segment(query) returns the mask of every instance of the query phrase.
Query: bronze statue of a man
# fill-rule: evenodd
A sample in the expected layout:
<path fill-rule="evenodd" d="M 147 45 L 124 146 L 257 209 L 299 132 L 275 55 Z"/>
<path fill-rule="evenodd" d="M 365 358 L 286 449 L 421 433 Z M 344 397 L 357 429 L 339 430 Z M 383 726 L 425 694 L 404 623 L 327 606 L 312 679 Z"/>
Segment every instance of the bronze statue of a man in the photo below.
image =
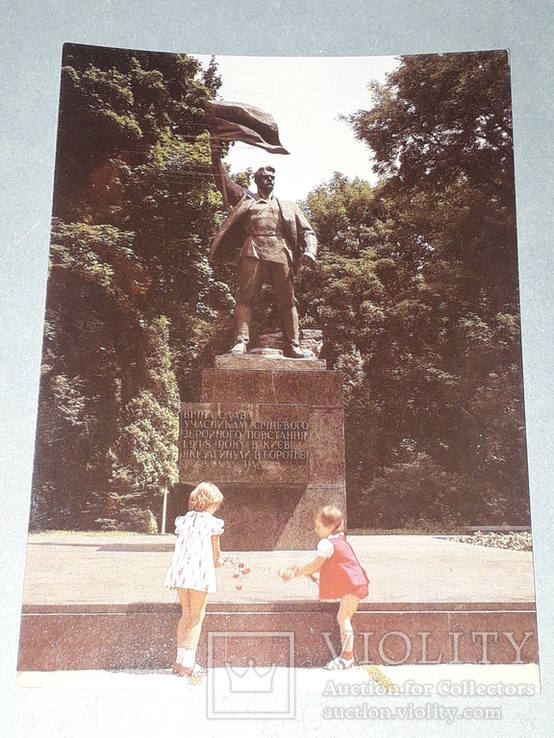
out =
<path fill-rule="evenodd" d="M 240 199 L 217 233 L 212 245 L 209 257 L 210 263 L 225 263 L 237 261 L 239 281 L 235 312 L 235 344 L 231 351 L 236 354 L 246 353 L 250 337 L 249 332 L 252 308 L 264 282 L 271 282 L 278 309 L 283 337 L 283 352 L 285 356 L 297 359 L 306 357 L 300 349 L 298 316 L 294 291 L 294 278 L 302 264 L 314 264 L 317 251 L 317 241 L 313 230 L 304 214 L 296 204 L 280 200 L 273 195 L 275 172 L 273 167 L 267 166 L 259 169 L 253 177 L 259 191 L 255 195 L 242 189 L 223 174 L 229 199 Z"/>

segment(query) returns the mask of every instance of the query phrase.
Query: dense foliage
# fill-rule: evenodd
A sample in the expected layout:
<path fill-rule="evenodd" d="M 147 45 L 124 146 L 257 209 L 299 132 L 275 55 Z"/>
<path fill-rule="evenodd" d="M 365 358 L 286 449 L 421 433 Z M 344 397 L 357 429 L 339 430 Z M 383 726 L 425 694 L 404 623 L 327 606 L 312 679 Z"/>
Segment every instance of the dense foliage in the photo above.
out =
<path fill-rule="evenodd" d="M 210 172 L 211 156 L 202 103 L 215 96 L 220 83 L 213 63 L 205 71 L 196 60 L 180 55 L 146 53 L 68 45 L 64 50 L 61 91 L 54 210 L 31 527 L 93 527 L 154 530 L 161 511 L 161 494 L 177 481 L 178 398 L 194 399 L 206 347 L 217 339 L 218 309 L 229 313 L 230 292 L 226 284 L 214 282 L 206 257 L 217 222 L 222 218 L 221 199 Z"/>
<path fill-rule="evenodd" d="M 380 180 L 376 187 L 338 174 L 309 194 L 303 205 L 318 235 L 321 250 L 315 268 L 301 272 L 297 289 L 302 326 L 324 328 L 327 365 L 344 372 L 349 526 L 372 528 L 456 529 L 463 525 L 529 523 L 521 376 L 509 66 L 505 52 L 405 57 L 383 85 L 372 84 L 372 106 L 346 119 L 357 138 L 366 143 Z M 31 527 L 157 530 L 163 493 L 177 483 L 178 402 L 197 401 L 201 369 L 229 347 L 234 271 L 230 266 L 212 270 L 207 261 L 210 242 L 225 213 L 212 173 L 203 104 L 218 93 L 219 81 L 214 62 L 206 69 L 188 56 L 69 46 L 64 50 L 53 224 Z M 266 299 L 258 316 L 272 320 L 272 302 Z"/>
<path fill-rule="evenodd" d="M 477 524 L 527 524 L 529 520 L 520 349 L 509 63 L 505 52 L 405 57 L 383 85 L 372 84 L 372 109 L 360 111 L 347 119 L 359 139 L 367 144 L 381 181 L 375 189 L 360 181 L 351 182 L 339 174 L 308 196 L 307 206 L 323 247 L 318 270 L 306 283 L 305 308 L 315 322 L 323 318 L 331 361 L 347 373 L 347 483 L 351 523 L 366 527 L 453 527 Z"/>

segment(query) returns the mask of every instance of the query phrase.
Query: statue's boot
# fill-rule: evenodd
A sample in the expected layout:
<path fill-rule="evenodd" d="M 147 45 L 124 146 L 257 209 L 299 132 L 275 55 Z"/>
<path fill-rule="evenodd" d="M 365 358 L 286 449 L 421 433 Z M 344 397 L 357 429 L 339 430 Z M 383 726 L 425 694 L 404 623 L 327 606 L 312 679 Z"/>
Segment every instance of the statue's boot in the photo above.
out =
<path fill-rule="evenodd" d="M 281 320 L 282 324 L 283 342 L 283 355 L 289 358 L 300 359 L 306 358 L 300 348 L 299 333 L 299 325 L 297 308 L 294 305 L 290 310 L 282 312 Z"/>

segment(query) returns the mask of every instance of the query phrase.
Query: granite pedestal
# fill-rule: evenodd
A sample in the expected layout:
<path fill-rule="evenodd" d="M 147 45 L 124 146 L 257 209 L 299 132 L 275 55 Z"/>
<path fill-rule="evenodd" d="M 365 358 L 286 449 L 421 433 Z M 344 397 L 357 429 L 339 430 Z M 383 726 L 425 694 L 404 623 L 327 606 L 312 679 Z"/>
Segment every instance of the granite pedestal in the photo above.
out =
<path fill-rule="evenodd" d="M 227 355 L 216 360 L 216 368 L 204 370 L 200 403 L 183 403 L 180 426 L 180 481 L 190 489 L 203 480 L 217 483 L 226 499 L 221 514 L 225 521 L 225 545 L 235 550 L 311 549 L 316 542 L 312 521 L 314 513 L 324 505 L 335 504 L 345 511 L 344 415 L 342 401 L 342 373 L 325 369 L 325 363 L 315 358 L 300 360 L 248 354 L 243 356 Z"/>

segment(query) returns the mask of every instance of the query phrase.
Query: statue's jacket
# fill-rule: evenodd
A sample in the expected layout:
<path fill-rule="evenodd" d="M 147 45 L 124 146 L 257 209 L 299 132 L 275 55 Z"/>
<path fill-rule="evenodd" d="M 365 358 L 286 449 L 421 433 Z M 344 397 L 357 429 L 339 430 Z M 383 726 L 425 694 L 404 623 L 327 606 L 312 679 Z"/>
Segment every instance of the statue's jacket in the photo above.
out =
<path fill-rule="evenodd" d="M 250 238 L 248 226 L 250 209 L 255 200 L 252 196 L 245 195 L 233 209 L 218 231 L 212 244 L 209 256 L 210 263 L 226 263 L 235 262 Z M 299 268 L 302 255 L 307 252 L 315 259 L 317 252 L 317 240 L 314 232 L 305 215 L 295 203 L 284 201 L 274 197 L 278 204 L 280 213 L 280 223 L 283 235 L 292 255 L 293 270 L 296 275 Z"/>

